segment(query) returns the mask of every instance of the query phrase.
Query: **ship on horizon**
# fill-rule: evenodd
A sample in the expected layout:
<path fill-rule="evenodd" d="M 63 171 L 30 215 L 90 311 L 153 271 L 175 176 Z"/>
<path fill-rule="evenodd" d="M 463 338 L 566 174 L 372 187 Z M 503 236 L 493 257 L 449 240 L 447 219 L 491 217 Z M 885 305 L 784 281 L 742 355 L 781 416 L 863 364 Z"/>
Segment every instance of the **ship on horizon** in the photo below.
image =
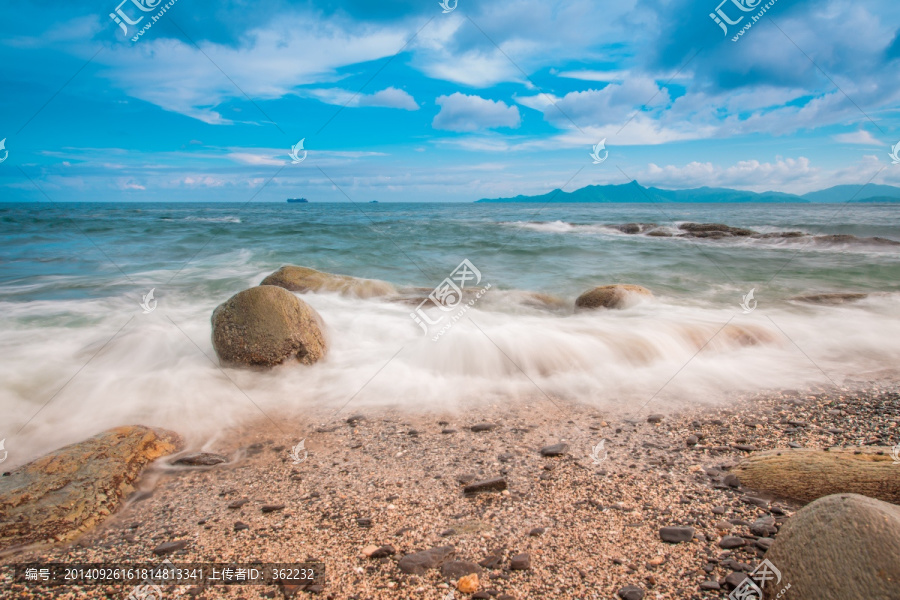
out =
<path fill-rule="evenodd" d="M 308 200 L 304 198 L 288 198 L 287 201 L 289 203 L 308 203 Z"/>

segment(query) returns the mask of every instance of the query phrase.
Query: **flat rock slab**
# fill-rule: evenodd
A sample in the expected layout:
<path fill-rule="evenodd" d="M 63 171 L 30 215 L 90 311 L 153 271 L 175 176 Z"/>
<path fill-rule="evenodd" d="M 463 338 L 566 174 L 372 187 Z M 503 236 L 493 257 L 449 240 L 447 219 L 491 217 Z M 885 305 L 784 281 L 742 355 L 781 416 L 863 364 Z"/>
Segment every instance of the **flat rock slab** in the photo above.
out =
<path fill-rule="evenodd" d="M 494 478 L 475 482 L 468 485 L 463 490 L 465 495 L 470 495 L 489 492 L 499 492 L 507 489 L 507 483 L 506 478 L 498 477 Z"/>
<path fill-rule="evenodd" d="M 482 423 L 471 426 L 470 428 L 472 432 L 485 432 L 490 431 L 497 428 L 498 425 L 491 423 Z"/>
<path fill-rule="evenodd" d="M 455 547 L 451 545 L 438 547 L 404 556 L 398 562 L 398 567 L 402 573 L 421 575 L 427 571 L 426 570 L 439 567 L 453 556 L 455 552 Z"/>
<path fill-rule="evenodd" d="M 693 539 L 695 532 L 694 527 L 686 527 L 669 526 L 660 528 L 659 534 L 662 541 L 670 543 L 678 543 L 689 542 Z"/>
<path fill-rule="evenodd" d="M 202 452 L 196 452 L 185 455 L 174 460 L 171 464 L 185 466 L 213 466 L 228 462 L 228 457 L 218 454 Z"/>
<path fill-rule="evenodd" d="M 159 458 L 177 452 L 183 443 L 175 432 L 141 426 L 126 426 L 109 430 L 78 443 L 64 447 L 16 469 L 8 476 L 0 478 L 0 550 L 36 542 L 71 540 L 117 511 L 123 499 L 134 490 L 133 485 L 146 465 Z"/>
<path fill-rule="evenodd" d="M 859 447 L 825 451 L 812 449 L 787 449 L 767 451 L 752 455 L 736 466 L 734 470 L 744 487 L 803 502 L 809 502 L 828 495 L 842 493 L 854 493 L 893 503 L 900 503 L 900 477 L 891 457 L 891 447 Z"/>

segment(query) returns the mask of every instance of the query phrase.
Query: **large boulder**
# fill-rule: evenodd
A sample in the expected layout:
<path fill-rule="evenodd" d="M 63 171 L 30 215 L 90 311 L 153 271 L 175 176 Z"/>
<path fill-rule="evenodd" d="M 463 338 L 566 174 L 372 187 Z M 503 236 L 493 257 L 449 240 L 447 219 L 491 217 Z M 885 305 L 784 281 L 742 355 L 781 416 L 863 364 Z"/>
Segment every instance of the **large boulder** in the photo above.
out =
<path fill-rule="evenodd" d="M 326 354 L 326 344 L 323 332 L 324 325 L 320 316 L 313 308 L 282 287 L 267 285 L 262 285 L 238 293 L 216 308 L 212 316 L 212 340 L 216 352 L 223 364 L 267 367 L 276 365 L 288 360 L 295 360 L 305 364 L 313 364 Z"/>
<path fill-rule="evenodd" d="M 900 599 L 900 506 L 855 494 L 839 494 L 824 497 L 804 507 L 792 516 L 782 528 L 765 557 L 781 572 L 781 583 L 769 582 L 764 589 L 766 599 L 773 599 L 785 586 L 790 585 L 786 598 L 826 600 L 873 599 Z"/>
<path fill-rule="evenodd" d="M 861 447 L 855 448 L 822 450 L 810 449 L 781 449 L 755 453 L 737 465 L 733 471 L 743 486 L 780 497 L 807 502 L 832 494 L 847 493 L 861 494 L 889 502 L 900 503 L 900 468 L 894 464 L 890 456 L 890 448 Z"/>
<path fill-rule="evenodd" d="M 293 292 L 336 292 L 346 296 L 352 296 L 360 298 L 368 298 L 386 296 L 394 294 L 396 290 L 389 282 L 328 273 L 305 267 L 287 265 L 266 277 L 260 285 L 271 285 L 281 287 Z"/>
<path fill-rule="evenodd" d="M 141 426 L 126 426 L 109 430 L 78 443 L 64 447 L 16 469 L 0 479 L 0 550 L 37 542 L 70 540 L 115 512 L 124 498 L 134 490 L 133 484 L 148 463 L 179 450 L 183 442 L 175 432 Z"/>
<path fill-rule="evenodd" d="M 643 298 L 652 297 L 652 293 L 642 286 L 629 284 L 613 284 L 594 288 L 580 295 L 576 300 L 575 305 L 577 309 L 588 309 L 605 308 L 618 309 L 627 308 L 637 303 Z"/>

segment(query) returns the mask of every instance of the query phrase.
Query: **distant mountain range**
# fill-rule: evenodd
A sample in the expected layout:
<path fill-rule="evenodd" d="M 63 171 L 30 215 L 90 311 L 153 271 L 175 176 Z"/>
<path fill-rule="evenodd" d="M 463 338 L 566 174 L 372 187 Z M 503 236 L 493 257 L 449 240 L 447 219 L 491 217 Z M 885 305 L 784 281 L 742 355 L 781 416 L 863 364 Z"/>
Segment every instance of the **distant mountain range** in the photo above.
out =
<path fill-rule="evenodd" d="M 557 189 L 545 194 L 534 196 L 518 196 L 510 198 L 480 199 L 475 202 L 496 203 L 524 202 L 533 203 L 644 203 L 650 202 L 689 203 L 890 203 L 900 202 L 900 187 L 885 185 L 869 184 L 864 187 L 856 185 L 841 185 L 801 195 L 770 191 L 761 193 L 723 188 L 704 187 L 684 190 L 668 190 L 642 186 L 635 181 L 628 184 L 614 185 L 591 185 L 568 193 Z"/>

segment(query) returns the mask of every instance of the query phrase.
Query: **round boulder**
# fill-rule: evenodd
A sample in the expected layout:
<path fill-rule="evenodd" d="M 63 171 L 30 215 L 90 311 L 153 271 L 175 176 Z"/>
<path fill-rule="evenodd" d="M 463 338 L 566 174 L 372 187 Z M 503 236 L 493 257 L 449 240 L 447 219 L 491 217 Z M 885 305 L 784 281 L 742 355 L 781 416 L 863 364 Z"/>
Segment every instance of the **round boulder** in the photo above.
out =
<path fill-rule="evenodd" d="M 764 589 L 767 598 L 774 598 L 785 586 L 790 585 L 789 597 L 840 600 L 852 598 L 897 598 L 900 580 L 900 506 L 856 494 L 835 494 L 818 499 L 795 513 L 781 529 L 766 557 L 781 573 L 781 583 L 769 582 Z"/>
<path fill-rule="evenodd" d="M 216 308 L 212 316 L 212 341 L 217 354 L 223 364 L 268 367 L 293 359 L 305 364 L 315 363 L 325 355 L 326 345 L 323 333 L 324 325 L 318 312 L 284 288 L 268 285 L 263 285 L 240 292 Z"/>
<path fill-rule="evenodd" d="M 627 308 L 636 304 L 643 298 L 652 297 L 652 293 L 642 286 L 629 284 L 613 284 L 594 288 L 582 294 L 575 300 L 576 309 L 594 309 L 601 308 L 620 309 Z"/>
<path fill-rule="evenodd" d="M 305 267 L 286 265 L 268 276 L 262 281 L 260 285 L 272 285 L 296 292 L 335 292 L 342 295 L 363 298 L 371 298 L 392 295 L 397 291 L 389 282 L 328 273 Z"/>

